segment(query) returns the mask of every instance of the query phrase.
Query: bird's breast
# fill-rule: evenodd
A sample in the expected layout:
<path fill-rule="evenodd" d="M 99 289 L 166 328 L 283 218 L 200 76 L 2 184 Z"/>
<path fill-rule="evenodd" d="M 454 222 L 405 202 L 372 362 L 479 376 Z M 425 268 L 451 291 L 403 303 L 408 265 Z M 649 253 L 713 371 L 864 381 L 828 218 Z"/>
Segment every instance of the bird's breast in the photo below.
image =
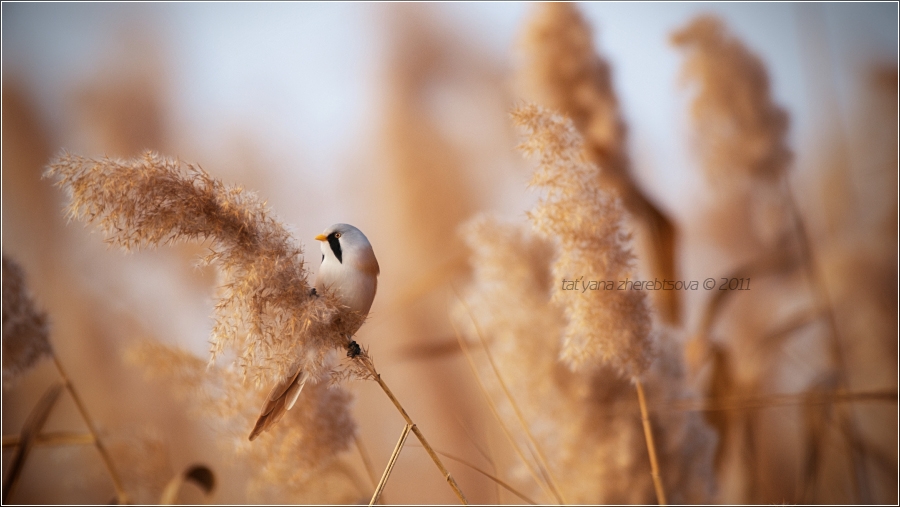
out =
<path fill-rule="evenodd" d="M 328 262 L 332 259 L 326 258 L 322 264 L 318 273 L 315 286 L 318 292 L 332 291 L 340 300 L 342 304 L 363 315 L 367 315 L 373 302 L 376 290 L 376 277 L 370 274 L 357 269 L 349 265 L 336 262 Z"/>

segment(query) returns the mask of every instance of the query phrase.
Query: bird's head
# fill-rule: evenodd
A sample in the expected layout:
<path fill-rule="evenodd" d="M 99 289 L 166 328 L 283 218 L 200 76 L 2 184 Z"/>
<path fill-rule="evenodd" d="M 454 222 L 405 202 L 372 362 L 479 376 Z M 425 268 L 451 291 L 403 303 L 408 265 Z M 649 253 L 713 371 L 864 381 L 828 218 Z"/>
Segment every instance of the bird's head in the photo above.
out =
<path fill-rule="evenodd" d="M 351 266 L 366 272 L 378 275 L 380 271 L 372 246 L 366 236 L 357 228 L 348 224 L 336 224 L 326 229 L 322 234 L 314 238 L 321 242 L 321 249 L 324 263 L 327 260 L 333 260 L 343 265 Z"/>

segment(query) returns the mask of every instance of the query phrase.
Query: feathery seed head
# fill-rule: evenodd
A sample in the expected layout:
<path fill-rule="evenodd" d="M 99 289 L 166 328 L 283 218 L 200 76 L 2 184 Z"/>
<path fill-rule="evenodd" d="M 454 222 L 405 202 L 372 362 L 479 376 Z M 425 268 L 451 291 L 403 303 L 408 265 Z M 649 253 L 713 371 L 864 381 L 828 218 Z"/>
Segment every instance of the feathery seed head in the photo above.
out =
<path fill-rule="evenodd" d="M 20 266 L 3 254 L 2 261 L 2 372 L 4 387 L 8 387 L 14 379 L 32 367 L 43 358 L 52 355 L 52 348 L 49 341 L 49 327 L 46 314 L 38 310 L 27 289 L 24 272 Z"/>

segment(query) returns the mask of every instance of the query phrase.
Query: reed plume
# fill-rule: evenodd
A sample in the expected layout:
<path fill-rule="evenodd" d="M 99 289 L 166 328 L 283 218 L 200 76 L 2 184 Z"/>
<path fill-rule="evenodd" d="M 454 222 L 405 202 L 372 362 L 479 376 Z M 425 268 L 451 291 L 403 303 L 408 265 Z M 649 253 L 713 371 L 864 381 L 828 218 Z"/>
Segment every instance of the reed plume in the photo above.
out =
<path fill-rule="evenodd" d="M 602 169 L 596 176 L 608 190 L 620 198 L 624 207 L 635 221 L 645 240 L 644 252 L 654 276 L 675 281 L 677 268 L 676 249 L 677 231 L 672 221 L 646 194 L 637 183 L 627 149 L 627 129 L 612 84 L 612 73 L 609 63 L 594 50 L 592 29 L 572 3 L 544 3 L 536 7 L 526 26 L 523 38 L 526 62 L 521 73 L 528 95 L 539 104 L 561 112 L 572 120 L 584 141 L 584 147 L 591 161 Z M 680 318 L 680 303 L 677 291 L 657 291 L 655 295 L 660 316 L 667 322 L 678 324 Z"/>
<path fill-rule="evenodd" d="M 210 254 L 202 261 L 219 265 L 224 279 L 216 306 L 212 337 L 211 362 L 228 348 L 235 350 L 244 377 L 249 377 L 257 384 L 270 384 L 301 367 L 313 382 L 326 378 L 331 372 L 325 358 L 331 350 L 347 347 L 349 331 L 359 318 L 345 311 L 329 296 L 312 297 L 301 249 L 283 226 L 254 194 L 236 186 L 226 186 L 198 167 L 149 152 L 133 160 L 93 159 L 65 153 L 50 164 L 47 174 L 69 192 L 68 216 L 96 224 L 105 234 L 107 242 L 128 250 L 189 240 L 209 241 Z"/>
<path fill-rule="evenodd" d="M 4 389 L 10 387 L 15 379 L 45 358 L 51 357 L 53 352 L 49 340 L 49 325 L 46 314 L 38 308 L 28 291 L 24 272 L 20 266 L 4 254 L 2 260 L 2 376 Z"/>
<path fill-rule="evenodd" d="M 740 176 L 774 180 L 786 173 L 792 158 L 786 136 L 789 124 L 787 113 L 772 100 L 768 75 L 762 61 L 726 30 L 722 22 L 711 16 L 700 16 L 673 34 L 670 41 L 687 55 L 683 68 L 683 80 L 692 85 L 694 95 L 691 110 L 694 127 L 694 144 L 703 161 L 703 168 L 712 180 L 734 180 Z"/>
<path fill-rule="evenodd" d="M 470 248 L 473 280 L 455 314 L 470 340 L 483 336 L 501 378 L 506 383 L 560 487 L 566 501 L 578 504 L 615 503 L 651 503 L 655 498 L 634 391 L 630 381 L 608 363 L 574 371 L 559 359 L 564 345 L 559 339 L 568 325 L 563 305 L 552 300 L 559 284 L 553 271 L 559 245 L 526 226 L 482 215 L 472 219 L 462 230 Z M 668 472 L 663 479 L 673 502 L 701 502 L 710 495 L 713 436 L 697 414 L 667 413 L 655 422 L 661 466 Z M 649 397 L 655 400 L 688 396 L 676 340 L 668 339 L 661 356 L 644 372 Z M 487 387 L 506 425 L 514 431 L 518 426 L 516 412 L 497 382 L 493 370 L 483 358 L 477 371 Z M 529 477 L 529 468 L 535 468 L 529 449 L 529 441 L 516 431 L 515 444 L 523 450 L 524 460 L 511 465 L 511 473 L 527 494 L 539 495 L 540 471 Z M 553 502 L 553 496 L 544 496 L 544 502 Z"/>
<path fill-rule="evenodd" d="M 554 281 L 553 298 L 564 307 L 568 322 L 564 335 L 562 358 L 574 367 L 595 366 L 600 363 L 607 363 L 629 378 L 639 375 L 646 367 L 650 358 L 650 314 L 643 292 L 632 290 L 606 290 L 606 284 L 634 278 L 634 257 L 630 248 L 630 237 L 623 224 L 623 212 L 619 199 L 601 186 L 598 166 L 585 159 L 580 136 L 569 120 L 533 105 L 517 108 L 513 114 L 514 122 L 526 132 L 526 139 L 519 148 L 527 155 L 536 155 L 539 164 L 529 185 L 546 190 L 537 206 L 529 214 L 536 230 L 559 243 L 558 257 L 553 266 Z"/>
<path fill-rule="evenodd" d="M 228 349 L 236 351 L 241 381 L 252 378 L 254 386 L 280 381 L 300 370 L 307 376 L 307 383 L 348 377 L 375 380 L 393 402 L 458 497 L 465 503 L 464 495 L 421 432 L 380 377 L 366 351 L 357 347 L 352 360 L 342 368 L 336 368 L 335 350 L 349 350 L 350 339 L 364 317 L 340 304 L 333 293 L 318 295 L 309 287 L 301 250 L 284 227 L 254 195 L 238 187 L 227 187 L 198 167 L 148 153 L 134 160 L 90 159 L 65 153 L 51 164 L 46 174 L 69 192 L 68 216 L 96 223 L 106 235 L 106 241 L 128 250 L 185 240 L 209 240 L 211 253 L 203 261 L 220 265 L 224 280 L 213 329 L 211 368 L 217 356 Z M 320 430 L 347 430 L 339 425 L 319 426 L 324 418 L 304 420 L 313 436 Z M 320 389 L 302 396 L 309 404 L 328 400 Z M 265 464 L 266 471 L 286 462 L 272 459 Z M 292 463 L 285 465 L 292 474 L 303 473 Z M 298 440 L 283 430 L 278 432 L 279 438 Z M 345 433 L 348 440 L 355 436 L 355 429 Z M 315 411 L 301 409 L 297 411 L 315 415 Z M 290 448 L 283 442 L 277 452 Z M 325 403 L 323 409 L 333 409 L 332 404 Z"/>

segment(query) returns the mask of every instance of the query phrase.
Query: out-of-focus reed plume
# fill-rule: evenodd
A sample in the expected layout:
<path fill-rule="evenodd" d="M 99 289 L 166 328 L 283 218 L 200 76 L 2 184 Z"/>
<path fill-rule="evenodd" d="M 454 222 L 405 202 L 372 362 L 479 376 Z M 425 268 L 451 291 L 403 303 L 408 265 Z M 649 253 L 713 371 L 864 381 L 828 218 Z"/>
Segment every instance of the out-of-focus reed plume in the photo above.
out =
<path fill-rule="evenodd" d="M 2 260 L 2 367 L 3 389 L 9 388 L 17 377 L 35 365 L 42 359 L 52 356 L 52 348 L 49 341 L 49 325 L 46 314 L 38 309 L 27 288 L 25 276 L 21 267 L 4 254 Z"/>
<path fill-rule="evenodd" d="M 671 36 L 672 43 L 687 53 L 683 68 L 684 80 L 691 85 L 696 95 L 691 107 L 694 125 L 694 143 L 703 161 L 703 167 L 710 178 L 725 181 L 748 177 L 777 180 L 787 169 L 792 157 L 786 142 L 788 114 L 772 100 L 768 76 L 763 63 L 738 40 L 728 33 L 721 21 L 711 16 L 700 16 Z"/>
<path fill-rule="evenodd" d="M 643 292 L 639 290 L 606 290 L 608 284 L 634 278 L 634 259 L 629 244 L 630 237 L 623 225 L 623 213 L 618 197 L 601 187 L 600 167 L 584 158 L 582 138 L 567 119 L 531 104 L 515 109 L 513 121 L 526 132 L 526 139 L 520 147 L 526 155 L 537 157 L 539 164 L 530 184 L 546 191 L 537 206 L 529 214 L 537 230 L 559 243 L 559 253 L 553 267 L 554 281 L 553 298 L 565 308 L 567 323 L 561 357 L 574 367 L 596 366 L 602 363 L 609 364 L 628 378 L 638 376 L 646 368 L 651 356 L 649 335 L 651 324 L 649 310 Z"/>
<path fill-rule="evenodd" d="M 216 306 L 216 320 L 213 331 L 212 361 L 229 347 L 237 351 L 243 374 L 259 385 L 281 379 L 299 366 L 315 381 L 323 379 L 332 371 L 325 358 L 331 350 L 346 346 L 349 329 L 359 317 L 339 310 L 340 306 L 331 297 L 311 297 L 307 273 L 300 248 L 278 220 L 274 218 L 254 194 L 216 180 L 200 168 L 148 152 L 141 157 L 125 161 L 106 158 L 94 160 L 70 154 L 63 154 L 51 164 L 47 174 L 70 193 L 69 216 L 97 224 L 107 237 L 106 241 L 128 250 L 186 240 L 210 240 L 210 253 L 203 261 L 220 264 L 223 274 L 222 294 Z"/>
<path fill-rule="evenodd" d="M 637 183 L 627 150 L 627 130 L 613 89 L 610 65 L 594 50 L 592 30 L 572 3 L 546 3 L 537 7 L 526 27 L 524 40 L 527 62 L 522 73 L 529 94 L 539 103 L 560 111 L 572 119 L 585 141 L 585 147 L 590 159 L 602 169 L 597 175 L 603 183 L 621 199 L 625 208 L 636 221 L 644 237 L 644 253 L 653 275 L 661 280 L 675 280 L 677 272 L 676 244 L 677 232 L 674 223 L 645 193 Z M 679 291 L 655 291 L 656 305 L 660 315 L 667 322 L 678 323 L 680 319 Z"/>
<path fill-rule="evenodd" d="M 673 399 L 687 395 L 679 353 L 674 341 L 665 347 L 666 356 L 651 363 L 650 315 L 641 291 L 608 290 L 589 281 L 621 280 L 631 276 L 632 258 L 622 220 L 623 211 L 617 197 L 601 188 L 596 166 L 585 157 L 582 138 L 568 119 L 533 105 L 519 107 L 512 116 L 527 136 L 519 149 L 538 158 L 539 164 L 531 184 L 547 191 L 530 215 L 536 236 L 519 226 L 484 217 L 473 219 L 463 231 L 472 252 L 473 281 L 457 314 L 468 336 L 482 338 L 491 366 L 478 368 L 507 426 L 515 429 L 517 420 L 531 430 L 534 440 L 516 437 L 513 442 L 524 451 L 516 468 L 519 481 L 526 481 L 526 468 L 538 484 L 557 478 L 563 499 L 576 503 L 647 503 L 658 497 L 658 488 L 651 476 L 645 437 L 639 422 L 638 405 L 631 379 L 641 374 L 652 400 Z M 657 439 L 656 453 L 665 489 L 674 502 L 701 501 L 709 496 L 712 458 L 711 434 L 697 415 L 666 412 L 651 419 Z M 577 279 L 582 275 L 590 290 L 565 290 L 562 279 Z M 553 500 L 552 489 L 544 485 L 547 500 Z M 548 471 L 540 470 L 543 454 Z M 692 474 L 681 473 L 687 462 Z M 537 485 L 527 491 L 537 493 Z"/>
<path fill-rule="evenodd" d="M 473 282 L 463 295 L 464 304 L 457 308 L 457 318 L 464 326 L 469 341 L 482 336 L 500 376 L 507 385 L 535 439 L 548 461 L 549 472 L 555 476 L 566 501 L 578 504 L 611 503 L 652 503 L 655 498 L 633 385 L 615 369 L 607 365 L 574 371 L 559 359 L 563 346 L 560 338 L 568 323 L 562 305 L 551 300 L 559 285 L 552 268 L 556 250 L 552 242 L 527 230 L 525 224 L 519 225 L 480 215 L 468 223 L 463 231 L 472 252 Z M 701 502 L 710 496 L 712 436 L 698 415 L 664 411 L 654 424 L 666 490 L 674 503 Z M 682 386 L 677 347 L 667 347 L 665 358 L 658 359 L 644 374 L 652 400 L 679 398 L 688 394 Z M 504 390 L 500 388 L 492 368 L 482 358 L 478 370 L 507 427 L 517 429 L 516 414 Z M 523 451 L 523 459 L 508 465 L 523 490 L 535 495 L 541 491 L 532 479 L 540 480 L 541 472 L 527 472 L 535 467 L 527 438 L 516 436 L 514 441 Z M 546 491 L 542 502 L 555 501 Z"/>
<path fill-rule="evenodd" d="M 243 381 L 238 371 L 217 365 L 208 367 L 206 362 L 190 353 L 155 342 L 146 341 L 138 344 L 129 352 L 129 359 L 143 369 L 150 377 L 168 383 L 176 396 L 188 404 L 192 416 L 205 422 L 213 431 L 225 455 L 246 463 L 252 472 L 247 488 L 250 499 L 263 502 L 289 499 L 293 502 L 312 501 L 330 503 L 344 503 L 355 500 L 359 493 L 356 478 L 344 472 L 337 457 L 353 443 L 356 427 L 350 413 L 350 395 L 344 390 L 321 383 L 308 385 L 294 407 L 274 430 L 264 433 L 253 443 L 247 442 L 246 435 L 258 415 L 260 391 Z"/>
<path fill-rule="evenodd" d="M 818 234 L 807 222 L 792 192 L 788 169 L 793 159 L 787 142 L 788 114 L 772 99 L 765 65 L 716 18 L 703 15 L 672 35 L 672 43 L 685 51 L 684 78 L 694 92 L 692 106 L 693 135 L 703 168 L 716 188 L 723 191 L 720 205 L 732 219 L 727 229 L 754 233 L 750 248 L 732 249 L 743 265 L 728 276 L 752 279 L 757 292 L 716 294 L 709 299 L 694 345 L 707 351 L 694 365 L 699 368 L 706 360 L 709 409 L 722 400 L 772 396 L 770 392 L 799 391 L 803 407 L 778 410 L 796 415 L 788 421 L 763 410 L 707 411 L 707 418 L 720 434 L 716 463 L 722 494 L 718 501 L 761 502 L 794 496 L 801 501 L 836 500 L 862 502 L 873 501 L 872 470 L 892 461 L 895 476 L 897 457 L 881 459 L 873 445 L 875 435 L 895 435 L 897 423 L 886 420 L 877 408 L 867 409 L 856 403 L 835 403 L 816 408 L 817 401 L 860 390 L 864 383 L 852 382 L 864 371 L 886 371 L 872 366 L 877 359 L 864 363 L 853 359 L 868 350 L 877 333 L 864 333 L 848 340 L 845 308 L 854 304 L 840 297 L 832 282 L 843 277 L 852 277 L 857 285 L 859 269 L 833 265 L 834 252 L 846 251 L 846 245 L 874 235 L 858 233 L 861 216 L 847 198 L 851 176 L 844 156 L 836 168 L 844 182 L 837 198 L 826 197 L 825 202 L 839 205 L 842 222 L 858 232 L 844 237 L 833 225 L 828 234 Z M 892 381 L 883 378 L 864 387 L 879 391 Z M 716 239 L 722 243 L 734 243 L 736 239 L 717 232 Z M 812 211 L 815 217 L 830 215 L 826 209 Z M 798 471 L 792 475 L 774 470 Z M 725 306 L 726 295 L 734 304 Z M 798 428 L 805 438 L 796 439 Z M 793 421 L 805 421 L 799 428 Z"/>

